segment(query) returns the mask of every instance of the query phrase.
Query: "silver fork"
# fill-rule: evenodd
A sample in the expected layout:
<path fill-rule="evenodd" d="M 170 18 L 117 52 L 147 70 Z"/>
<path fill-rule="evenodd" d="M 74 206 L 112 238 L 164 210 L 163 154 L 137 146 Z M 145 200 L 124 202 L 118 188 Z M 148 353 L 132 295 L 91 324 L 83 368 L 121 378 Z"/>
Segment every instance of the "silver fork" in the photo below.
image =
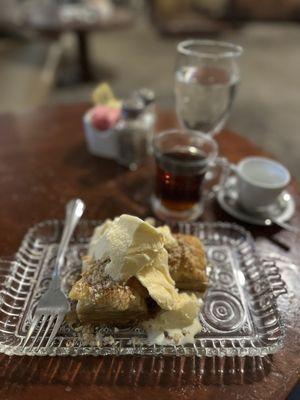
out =
<path fill-rule="evenodd" d="M 33 320 L 22 347 L 25 348 L 36 328 L 38 328 L 37 332 L 29 348 L 32 349 L 42 334 L 42 336 L 38 344 L 37 349 L 39 349 L 53 324 L 54 325 L 45 347 L 49 346 L 56 335 L 63 321 L 66 314 L 70 309 L 70 305 L 68 299 L 61 289 L 60 271 L 65 259 L 65 254 L 74 231 L 85 209 L 85 205 L 81 199 L 74 199 L 69 202 L 66 207 L 65 223 L 61 240 L 59 246 L 51 281 L 47 290 L 40 299 L 37 305 Z"/>

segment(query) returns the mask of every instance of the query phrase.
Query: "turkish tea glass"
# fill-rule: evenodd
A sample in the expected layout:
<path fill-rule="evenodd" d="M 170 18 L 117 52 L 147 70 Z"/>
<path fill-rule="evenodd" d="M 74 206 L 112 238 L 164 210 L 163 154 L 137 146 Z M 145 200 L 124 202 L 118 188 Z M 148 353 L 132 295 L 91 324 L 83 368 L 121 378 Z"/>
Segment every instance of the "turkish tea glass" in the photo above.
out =
<path fill-rule="evenodd" d="M 229 171 L 229 164 L 225 159 L 218 157 L 218 146 L 214 139 L 204 134 L 194 131 L 187 131 L 183 129 L 174 129 L 157 134 L 154 139 L 154 153 L 156 164 L 155 191 L 151 201 L 153 210 L 157 217 L 164 220 L 187 221 L 196 220 L 203 213 L 205 201 L 208 196 L 208 191 L 205 187 L 205 183 L 212 174 L 211 169 L 217 166 L 221 166 L 222 172 L 220 179 L 220 186 L 226 181 Z"/>

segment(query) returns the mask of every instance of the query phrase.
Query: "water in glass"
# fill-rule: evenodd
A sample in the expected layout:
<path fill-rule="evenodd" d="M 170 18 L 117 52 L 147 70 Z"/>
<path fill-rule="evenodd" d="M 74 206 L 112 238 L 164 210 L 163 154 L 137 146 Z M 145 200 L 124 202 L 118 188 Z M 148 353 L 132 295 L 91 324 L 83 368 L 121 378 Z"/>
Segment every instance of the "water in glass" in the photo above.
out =
<path fill-rule="evenodd" d="M 228 117 L 236 91 L 239 80 L 238 76 L 229 74 L 225 69 L 207 66 L 202 68 L 193 66 L 185 66 L 176 71 L 175 88 L 177 103 L 177 112 L 181 117 L 182 121 L 187 128 L 200 131 L 204 133 L 213 133 L 218 131 L 222 128 Z"/>

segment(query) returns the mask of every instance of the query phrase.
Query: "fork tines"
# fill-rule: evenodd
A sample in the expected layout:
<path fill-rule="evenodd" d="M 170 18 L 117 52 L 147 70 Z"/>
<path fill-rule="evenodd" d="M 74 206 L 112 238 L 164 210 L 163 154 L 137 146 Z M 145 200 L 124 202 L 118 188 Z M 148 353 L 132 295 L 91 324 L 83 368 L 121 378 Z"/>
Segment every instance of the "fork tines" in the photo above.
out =
<path fill-rule="evenodd" d="M 45 339 L 47 339 L 47 341 L 45 347 L 50 346 L 52 341 L 56 335 L 62 323 L 64 318 L 64 314 L 58 314 L 54 315 L 50 314 L 43 314 L 35 313 L 34 317 L 30 327 L 23 344 L 22 348 L 24 349 L 33 335 L 37 327 L 37 332 L 29 346 L 29 350 L 32 350 L 33 347 L 36 346 L 36 350 L 38 351 L 42 345 Z M 50 335 L 48 339 L 47 338 L 47 335 L 50 329 L 53 324 L 54 324 Z"/>

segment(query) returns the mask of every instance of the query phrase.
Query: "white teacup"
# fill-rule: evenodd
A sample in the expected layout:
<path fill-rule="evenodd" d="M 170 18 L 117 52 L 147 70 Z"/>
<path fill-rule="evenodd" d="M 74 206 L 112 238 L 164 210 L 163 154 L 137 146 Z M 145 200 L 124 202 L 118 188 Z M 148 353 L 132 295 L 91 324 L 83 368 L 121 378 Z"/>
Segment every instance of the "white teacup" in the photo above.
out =
<path fill-rule="evenodd" d="M 260 157 L 246 157 L 236 165 L 232 167 L 237 177 L 237 186 L 240 204 L 245 209 L 251 212 L 263 212 L 276 201 L 278 197 L 287 186 L 291 179 L 289 171 L 281 164 L 268 158 Z"/>

